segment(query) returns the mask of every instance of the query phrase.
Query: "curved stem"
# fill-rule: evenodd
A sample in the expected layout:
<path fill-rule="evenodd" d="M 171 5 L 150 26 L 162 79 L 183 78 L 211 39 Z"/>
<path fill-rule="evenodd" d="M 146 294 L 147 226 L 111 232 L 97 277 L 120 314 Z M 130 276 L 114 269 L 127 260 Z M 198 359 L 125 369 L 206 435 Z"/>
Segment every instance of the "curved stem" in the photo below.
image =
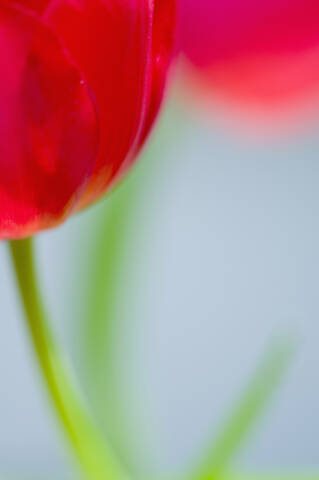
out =
<path fill-rule="evenodd" d="M 95 426 L 80 397 L 67 365 L 51 333 L 46 320 L 46 313 L 44 309 L 35 268 L 33 245 L 32 240 L 28 238 L 23 240 L 16 240 L 9 242 L 11 256 L 17 282 L 24 310 L 26 322 L 40 367 L 44 376 L 47 388 L 54 405 L 57 414 L 83 471 L 90 480 L 121 480 L 126 476 L 106 443 Z"/>

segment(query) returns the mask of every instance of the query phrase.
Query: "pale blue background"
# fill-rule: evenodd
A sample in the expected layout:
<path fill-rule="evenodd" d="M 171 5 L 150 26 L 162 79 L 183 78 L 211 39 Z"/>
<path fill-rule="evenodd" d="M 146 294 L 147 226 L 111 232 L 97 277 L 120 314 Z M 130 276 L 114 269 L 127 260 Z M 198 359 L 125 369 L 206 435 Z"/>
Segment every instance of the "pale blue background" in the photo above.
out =
<path fill-rule="evenodd" d="M 139 212 L 136 240 L 133 246 L 135 271 L 131 278 L 131 295 L 123 301 L 118 315 L 128 319 L 132 328 L 118 340 L 126 355 L 119 353 L 120 367 L 130 378 L 121 377 L 120 388 L 127 388 L 126 398 L 131 431 L 141 421 L 139 438 L 144 436 L 145 442 L 136 442 L 137 457 L 144 460 L 150 473 L 157 474 L 177 471 L 190 463 L 207 435 L 217 426 L 251 372 L 273 332 L 291 327 L 301 333 L 302 341 L 300 351 L 280 392 L 274 399 L 267 415 L 238 457 L 237 463 L 243 468 L 280 471 L 319 468 L 319 328 L 318 271 L 319 263 L 319 149 L 318 124 L 303 134 L 290 136 L 281 141 L 262 140 L 253 142 L 238 136 L 221 125 L 217 118 L 208 120 L 186 110 L 175 120 L 176 138 L 169 145 L 157 134 L 150 148 L 162 148 L 162 164 L 157 166 L 155 178 L 145 187 L 145 209 Z M 0 251 L 1 276 L 0 395 L 0 474 L 17 474 L 19 478 L 59 479 L 72 478 L 72 470 L 57 427 L 53 419 L 25 338 L 5 249 L 2 244 Z M 77 343 L 78 330 L 65 299 L 74 291 L 69 257 L 78 234 L 89 234 L 85 227 L 92 210 L 73 219 L 60 229 L 40 236 L 40 249 L 42 273 L 54 319 L 55 327 L 72 352 Z"/>

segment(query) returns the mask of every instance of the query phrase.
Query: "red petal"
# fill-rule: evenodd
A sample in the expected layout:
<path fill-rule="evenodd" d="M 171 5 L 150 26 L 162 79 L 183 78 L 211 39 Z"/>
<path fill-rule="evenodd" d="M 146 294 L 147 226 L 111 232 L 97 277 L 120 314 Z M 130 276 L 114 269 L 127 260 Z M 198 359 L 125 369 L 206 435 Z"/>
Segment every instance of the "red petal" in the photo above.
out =
<path fill-rule="evenodd" d="M 162 100 L 167 73 L 170 64 L 174 43 L 175 21 L 176 6 L 174 0 L 154 0 L 153 28 L 152 31 L 152 70 L 150 86 L 150 95 L 148 109 L 141 137 L 138 146 L 142 146 L 146 138 L 150 131 L 158 112 Z"/>
<path fill-rule="evenodd" d="M 179 6 L 180 34 L 180 45 L 186 55 L 195 67 L 207 91 L 219 92 L 224 103 L 224 97 L 244 105 L 253 106 L 278 113 L 284 108 L 294 107 L 297 111 L 302 105 L 311 103 L 319 94 L 319 64 L 318 60 L 319 40 L 319 0 L 180 0 Z"/>
<path fill-rule="evenodd" d="M 29 235 L 39 230 L 53 226 L 60 222 L 71 212 L 84 188 L 93 167 L 97 145 L 97 133 L 95 113 L 90 96 L 84 82 L 53 34 L 32 15 L 12 7 L 6 6 L 2 3 L 0 10 L 0 96 L 1 105 L 0 122 L 0 238 L 15 238 Z"/>
<path fill-rule="evenodd" d="M 314 0 L 190 0 L 179 0 L 179 30 L 181 46 L 194 63 L 199 66 L 210 66 L 213 62 L 229 60 L 235 60 L 242 57 L 284 54 L 299 52 L 318 44 L 319 40 L 319 2 Z"/>
<path fill-rule="evenodd" d="M 43 13 L 48 4 L 50 0 L 6 0 L 6 3 L 14 7 L 16 6 L 20 6 L 25 9 L 34 13 Z"/>
<path fill-rule="evenodd" d="M 62 40 L 73 58 L 85 76 L 96 97 L 100 121 L 101 139 L 99 153 L 90 182 L 82 203 L 87 204 L 103 193 L 117 175 L 122 165 L 135 149 L 146 113 L 149 76 L 150 75 L 151 47 L 152 6 L 149 0 L 53 0 L 46 13 L 46 19 Z"/>

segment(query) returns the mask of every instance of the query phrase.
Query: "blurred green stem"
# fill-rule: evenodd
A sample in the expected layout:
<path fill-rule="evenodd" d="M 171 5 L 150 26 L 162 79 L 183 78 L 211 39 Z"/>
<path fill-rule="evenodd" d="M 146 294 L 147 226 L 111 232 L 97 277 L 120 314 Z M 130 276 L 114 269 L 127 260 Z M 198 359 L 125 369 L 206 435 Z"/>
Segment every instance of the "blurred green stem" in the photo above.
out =
<path fill-rule="evenodd" d="M 9 242 L 10 251 L 16 279 L 24 309 L 26 323 L 30 334 L 35 352 L 46 383 L 47 388 L 58 416 L 81 467 L 84 474 L 91 480 L 121 480 L 125 477 L 111 450 L 93 423 L 79 395 L 67 365 L 51 333 L 46 320 L 46 315 L 41 296 L 35 266 L 33 245 L 32 238 L 17 240 Z"/>
<path fill-rule="evenodd" d="M 190 480 L 215 480 L 223 477 L 227 471 L 227 468 L 248 434 L 260 419 L 266 407 L 268 407 L 271 398 L 277 389 L 281 384 L 293 357 L 298 343 L 293 336 L 283 335 L 272 342 L 265 353 L 261 362 L 257 368 L 255 373 L 250 379 L 239 400 L 235 403 L 234 407 L 229 416 L 222 425 L 219 434 L 212 441 L 195 470 L 190 476 Z"/>

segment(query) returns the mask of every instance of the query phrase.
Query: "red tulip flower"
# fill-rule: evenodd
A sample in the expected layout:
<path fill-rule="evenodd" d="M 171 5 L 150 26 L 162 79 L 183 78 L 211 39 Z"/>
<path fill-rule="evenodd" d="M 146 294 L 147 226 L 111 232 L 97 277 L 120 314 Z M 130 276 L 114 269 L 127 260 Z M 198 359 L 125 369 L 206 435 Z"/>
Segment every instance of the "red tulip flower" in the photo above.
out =
<path fill-rule="evenodd" d="M 171 55 L 174 20 L 174 0 L 1 0 L 0 11 L 0 209 L 0 238 L 16 238 L 28 236 L 40 230 L 57 225 L 73 212 L 91 203 L 106 191 L 131 164 L 148 134 L 156 116 L 162 97 L 167 69 Z"/>
<path fill-rule="evenodd" d="M 192 67 L 193 78 L 203 91 L 222 101 L 248 109 L 252 108 L 259 112 L 274 115 L 312 108 L 314 103 L 319 104 L 319 0 L 179 0 L 179 31 L 180 47 Z"/>

